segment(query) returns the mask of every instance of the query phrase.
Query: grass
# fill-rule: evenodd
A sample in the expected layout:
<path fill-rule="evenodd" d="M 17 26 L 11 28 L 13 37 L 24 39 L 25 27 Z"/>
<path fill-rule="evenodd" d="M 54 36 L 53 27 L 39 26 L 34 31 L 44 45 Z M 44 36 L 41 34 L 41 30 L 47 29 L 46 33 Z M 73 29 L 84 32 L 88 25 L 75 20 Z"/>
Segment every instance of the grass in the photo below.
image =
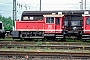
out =
<path fill-rule="evenodd" d="M 35 45 L 35 46 L 39 46 L 42 45 L 42 42 L 37 42 Z"/>

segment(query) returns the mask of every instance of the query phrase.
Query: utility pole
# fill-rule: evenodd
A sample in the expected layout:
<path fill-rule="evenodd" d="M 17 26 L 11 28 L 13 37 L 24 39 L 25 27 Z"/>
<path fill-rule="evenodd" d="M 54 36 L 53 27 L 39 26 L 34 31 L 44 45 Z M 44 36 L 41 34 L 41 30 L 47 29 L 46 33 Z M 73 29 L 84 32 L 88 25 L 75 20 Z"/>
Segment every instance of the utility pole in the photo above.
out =
<path fill-rule="evenodd" d="M 41 10 L 41 0 L 40 1 L 40 12 Z"/>
<path fill-rule="evenodd" d="M 16 0 L 13 0 L 13 26 L 15 29 L 15 22 L 14 22 L 16 19 Z"/>
<path fill-rule="evenodd" d="M 80 4 L 80 10 L 82 10 L 81 6 L 81 2 L 79 2 Z"/>
<path fill-rule="evenodd" d="M 83 11 L 83 0 L 81 0 L 81 8 Z"/>
<path fill-rule="evenodd" d="M 78 3 L 80 3 L 80 9 L 83 10 L 83 0 L 80 0 L 82 1 Z"/>
<path fill-rule="evenodd" d="M 86 0 L 85 1 L 85 11 L 86 9 Z"/>

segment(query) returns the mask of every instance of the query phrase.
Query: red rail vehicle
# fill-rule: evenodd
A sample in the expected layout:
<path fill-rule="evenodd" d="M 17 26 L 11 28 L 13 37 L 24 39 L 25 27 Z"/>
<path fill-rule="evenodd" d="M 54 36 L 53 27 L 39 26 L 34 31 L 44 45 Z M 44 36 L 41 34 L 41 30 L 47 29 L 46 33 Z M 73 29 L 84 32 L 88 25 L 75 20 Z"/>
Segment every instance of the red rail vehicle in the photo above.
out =
<path fill-rule="evenodd" d="M 5 32 L 4 27 L 2 21 L 0 21 L 0 38 L 3 38 L 4 40 L 5 36 Z"/>
<path fill-rule="evenodd" d="M 33 38 L 44 38 L 54 40 L 57 38 L 59 39 L 63 39 L 62 40 L 68 37 L 73 38 L 71 37 L 84 40 L 89 39 L 90 39 L 90 22 L 89 24 L 90 20 L 90 16 L 88 12 L 90 12 L 88 9 L 88 11 L 80 10 L 71 10 L 73 11 L 69 10 L 71 11 L 65 10 L 67 11 L 24 11 L 22 14 L 21 20 L 19 21 L 15 21 L 15 29 L 16 30 L 12 31 L 12 37 L 15 38 L 25 38 L 23 39 L 30 38 L 28 39 Z"/>
<path fill-rule="evenodd" d="M 35 17 L 35 16 L 34 17 L 29 15 L 25 15 L 25 14 L 22 15 L 22 20 L 21 21 L 15 21 L 15 31 L 13 31 L 14 33 L 13 33 L 13 38 L 24 38 L 25 39 L 25 38 L 46 38 L 46 39 L 55 39 L 55 38 L 60 38 L 63 39 L 64 37 L 63 37 L 63 32 L 62 32 L 64 27 L 64 20 L 63 19 L 64 19 L 64 15 L 61 12 L 58 12 L 58 14 L 52 13 L 51 14 L 44 14 L 42 17 L 40 17 L 37 15 L 38 17 Z M 38 17 L 40 18 L 38 19 Z"/>
<path fill-rule="evenodd" d="M 87 41 L 85 40 L 90 40 L 90 11 L 86 11 L 83 15 L 82 13 L 83 21 L 82 29 L 83 28 L 82 40 Z"/>

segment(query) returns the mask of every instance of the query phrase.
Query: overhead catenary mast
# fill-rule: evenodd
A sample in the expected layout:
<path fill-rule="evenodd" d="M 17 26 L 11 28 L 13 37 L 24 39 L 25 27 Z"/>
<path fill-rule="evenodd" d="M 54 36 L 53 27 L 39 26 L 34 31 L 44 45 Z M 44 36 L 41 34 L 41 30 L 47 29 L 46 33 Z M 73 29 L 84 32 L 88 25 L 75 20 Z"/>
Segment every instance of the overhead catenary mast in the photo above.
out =
<path fill-rule="evenodd" d="M 41 10 L 41 0 L 40 1 L 40 12 Z"/>
<path fill-rule="evenodd" d="M 83 11 L 83 0 L 81 0 L 81 8 Z"/>
<path fill-rule="evenodd" d="M 86 9 L 86 0 L 85 1 L 85 11 Z"/>
<path fill-rule="evenodd" d="M 15 23 L 14 22 L 16 19 L 16 0 L 13 0 L 13 28 L 15 28 Z"/>
<path fill-rule="evenodd" d="M 83 0 L 80 0 L 82 1 L 78 3 L 80 3 L 80 9 L 83 10 Z"/>

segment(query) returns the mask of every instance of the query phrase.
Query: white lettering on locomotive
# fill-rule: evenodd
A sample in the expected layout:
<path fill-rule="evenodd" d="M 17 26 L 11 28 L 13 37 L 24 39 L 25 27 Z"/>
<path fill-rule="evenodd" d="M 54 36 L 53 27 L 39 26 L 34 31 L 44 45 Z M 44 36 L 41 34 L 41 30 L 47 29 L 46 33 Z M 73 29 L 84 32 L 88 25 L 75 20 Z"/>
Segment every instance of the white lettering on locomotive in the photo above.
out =
<path fill-rule="evenodd" d="M 48 25 L 48 29 L 52 29 L 52 25 Z"/>

